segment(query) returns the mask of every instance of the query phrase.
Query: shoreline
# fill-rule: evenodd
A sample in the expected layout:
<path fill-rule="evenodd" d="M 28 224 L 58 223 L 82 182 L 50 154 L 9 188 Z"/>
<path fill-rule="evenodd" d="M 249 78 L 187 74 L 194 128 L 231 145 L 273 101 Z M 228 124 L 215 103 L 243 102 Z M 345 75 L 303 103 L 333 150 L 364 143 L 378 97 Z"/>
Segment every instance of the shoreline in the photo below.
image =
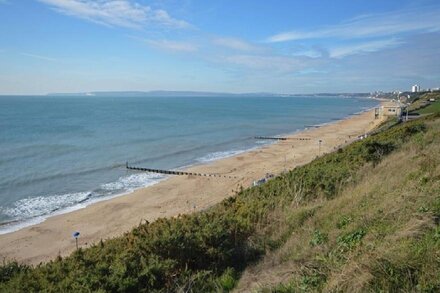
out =
<path fill-rule="evenodd" d="M 236 180 L 213 178 L 196 178 L 192 176 L 184 176 L 168 177 L 152 185 L 99 201 L 90 203 L 84 207 L 56 215 L 50 215 L 43 221 L 0 236 L 0 257 L 16 260 L 25 263 L 36 264 L 50 260 L 59 255 L 65 256 L 74 250 L 72 232 L 81 231 L 80 246 L 86 247 L 95 242 L 120 235 L 137 225 L 144 220 L 152 221 L 160 217 L 170 217 L 205 209 L 233 194 L 241 186 L 248 187 L 256 180 L 268 173 L 278 174 L 285 169 L 290 169 L 309 162 L 316 157 L 316 153 L 310 151 L 310 144 L 316 144 L 318 137 L 324 137 L 321 154 L 332 151 L 339 146 L 352 141 L 360 135 L 375 127 L 382 120 L 374 120 L 372 109 L 366 109 L 359 114 L 347 116 L 339 120 L 326 122 L 318 127 L 299 129 L 285 136 L 292 137 L 306 135 L 314 138 L 309 142 L 277 142 L 265 144 L 233 155 L 211 161 L 197 163 L 191 166 L 183 167 L 187 171 L 193 172 L 226 174 L 241 177 Z M 338 124 L 348 124 L 340 128 Z M 325 134 L 326 130 L 334 133 Z"/>
<path fill-rule="evenodd" d="M 69 213 L 86 208 L 91 205 L 104 201 L 108 201 L 121 196 L 125 196 L 142 189 L 147 188 L 171 178 L 167 175 L 163 175 L 162 177 L 137 188 L 126 190 L 116 193 L 96 197 L 92 197 L 93 191 L 76 192 L 77 194 L 81 193 L 88 194 L 86 198 L 77 202 L 73 205 L 60 208 L 56 208 L 48 213 L 36 216 L 26 219 L 19 219 L 2 222 L 0 222 L 0 236 L 3 235 L 16 232 L 22 229 L 42 223 L 52 217 Z M 171 169 L 178 171 L 183 171 L 189 168 L 212 163 L 216 161 L 225 159 L 262 148 L 262 147 L 274 144 L 276 141 L 261 140 L 263 143 L 257 143 L 253 146 L 241 149 L 234 149 L 209 153 L 198 158 L 194 162 L 190 164 L 173 168 Z M 376 106 L 363 109 L 340 118 L 333 118 L 328 121 L 314 125 L 305 125 L 301 128 L 284 133 L 280 133 L 272 136 L 291 136 L 309 129 L 313 129 L 325 126 L 370 111 L 376 107 Z M 226 154 L 227 155 L 216 157 L 216 155 L 221 153 Z M 139 172 L 134 172 L 130 175 L 139 174 Z M 107 183 L 103 185 L 112 184 L 113 183 Z"/>

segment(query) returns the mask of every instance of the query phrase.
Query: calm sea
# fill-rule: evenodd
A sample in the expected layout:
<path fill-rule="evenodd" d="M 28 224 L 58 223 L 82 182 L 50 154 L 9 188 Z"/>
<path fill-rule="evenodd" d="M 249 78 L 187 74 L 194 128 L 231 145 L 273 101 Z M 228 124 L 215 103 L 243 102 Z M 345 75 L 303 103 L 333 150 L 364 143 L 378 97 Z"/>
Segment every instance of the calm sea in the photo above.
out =
<path fill-rule="evenodd" d="M 371 99 L 331 97 L 189 97 L 60 97 L 2 96 L 0 103 L 0 233 L 16 230 L 23 226 L 42 221 L 50 215 L 62 213 L 83 207 L 91 203 L 153 184 L 165 178 L 160 175 L 125 171 L 125 162 L 146 167 L 166 169 L 178 168 L 210 161 L 229 156 L 269 143 L 253 139 L 254 136 L 266 136 L 284 134 L 303 129 L 308 125 L 327 123 L 375 106 L 377 102 Z"/>

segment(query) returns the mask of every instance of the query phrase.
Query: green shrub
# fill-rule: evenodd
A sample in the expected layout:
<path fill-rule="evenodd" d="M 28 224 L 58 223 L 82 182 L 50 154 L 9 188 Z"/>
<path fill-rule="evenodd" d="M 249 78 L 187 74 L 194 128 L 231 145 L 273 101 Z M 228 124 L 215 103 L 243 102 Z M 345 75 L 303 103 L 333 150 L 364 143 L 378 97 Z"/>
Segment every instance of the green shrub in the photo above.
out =
<path fill-rule="evenodd" d="M 25 273 L 29 268 L 28 266 L 17 263 L 19 262 L 14 261 L 12 262 L 4 262 L 2 266 L 0 266 L 0 283 L 6 282 L 13 278 L 22 273 Z"/>
<path fill-rule="evenodd" d="M 395 145 L 393 143 L 387 142 L 381 143 L 383 142 L 373 141 L 365 143 L 366 153 L 365 159 L 369 162 L 373 162 L 374 165 L 377 165 L 382 159 L 382 158 L 390 153 L 395 149 Z"/>
<path fill-rule="evenodd" d="M 235 269 L 229 268 L 228 269 L 227 268 L 221 276 L 220 276 L 218 281 L 222 290 L 227 291 L 228 291 L 232 290 L 235 286 L 237 280 L 236 279 L 236 274 L 234 270 Z"/>
<path fill-rule="evenodd" d="M 360 243 L 362 239 L 366 234 L 367 233 L 365 229 L 361 228 L 354 231 L 342 235 L 337 238 L 337 243 L 342 250 L 349 250 L 351 249 Z"/>
<path fill-rule="evenodd" d="M 317 246 L 326 243 L 328 240 L 328 235 L 318 230 L 315 230 L 312 235 L 312 237 L 310 241 L 310 245 L 313 246 Z"/>
<path fill-rule="evenodd" d="M 300 281 L 299 288 L 300 289 L 306 292 L 309 292 L 314 289 L 318 289 L 326 280 L 326 276 L 322 274 L 317 272 L 313 272 L 313 273 L 306 275 L 303 276 Z"/>

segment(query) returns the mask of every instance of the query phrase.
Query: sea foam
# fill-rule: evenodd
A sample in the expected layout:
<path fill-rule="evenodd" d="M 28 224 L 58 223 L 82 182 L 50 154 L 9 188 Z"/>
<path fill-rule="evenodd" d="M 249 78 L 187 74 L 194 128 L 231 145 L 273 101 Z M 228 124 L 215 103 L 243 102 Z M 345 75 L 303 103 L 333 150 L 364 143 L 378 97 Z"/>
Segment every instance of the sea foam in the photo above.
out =
<path fill-rule="evenodd" d="M 251 150 L 252 149 L 248 149 L 246 150 L 234 150 L 226 151 L 214 152 L 202 157 L 198 159 L 196 160 L 201 163 L 205 163 L 214 161 L 225 158 L 237 155 Z"/>
<path fill-rule="evenodd" d="M 60 195 L 44 196 L 31 197 L 19 200 L 13 203 L 12 207 L 6 207 L 1 209 L 1 212 L 11 217 L 15 220 L 20 220 L 26 218 L 41 216 L 48 214 L 75 204 L 83 202 L 91 196 L 92 192 L 88 191 L 87 192 L 69 193 Z"/>
<path fill-rule="evenodd" d="M 127 192 L 130 192 L 136 189 L 145 187 L 153 185 L 166 178 L 167 176 L 159 174 L 149 173 L 137 173 L 126 176 L 120 177 L 117 181 L 103 184 L 101 185 L 101 189 L 109 191 L 119 191 L 123 190 Z"/>

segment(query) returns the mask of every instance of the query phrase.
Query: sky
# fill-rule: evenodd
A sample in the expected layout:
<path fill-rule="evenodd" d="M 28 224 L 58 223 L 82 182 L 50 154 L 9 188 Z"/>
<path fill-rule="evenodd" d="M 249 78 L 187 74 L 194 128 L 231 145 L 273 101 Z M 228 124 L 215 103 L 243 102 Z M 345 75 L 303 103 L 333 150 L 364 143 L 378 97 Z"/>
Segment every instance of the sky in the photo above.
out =
<path fill-rule="evenodd" d="M 409 90 L 414 83 L 424 88 L 440 87 L 440 0 L 302 0 L 290 1 L 270 0 L 68 0 L 0 0 L 0 94 L 39 94 L 67 92 L 176 90 L 242 93 L 249 92 L 268 92 L 286 94 L 334 92 L 369 92 L 379 90 Z"/>

